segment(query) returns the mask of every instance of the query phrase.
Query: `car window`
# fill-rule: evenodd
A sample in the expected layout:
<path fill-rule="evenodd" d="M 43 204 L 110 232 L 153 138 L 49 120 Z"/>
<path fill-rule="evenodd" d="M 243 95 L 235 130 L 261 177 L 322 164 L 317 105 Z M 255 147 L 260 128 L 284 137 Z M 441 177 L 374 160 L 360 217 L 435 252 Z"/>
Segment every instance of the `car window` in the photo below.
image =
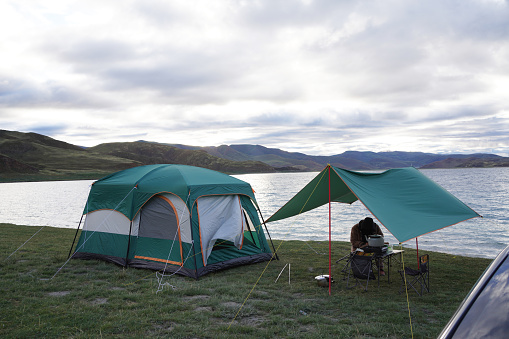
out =
<path fill-rule="evenodd" d="M 501 338 L 506 337 L 509 332 L 509 257 L 506 257 L 504 261 L 499 267 L 466 314 L 454 334 L 454 338 Z"/>

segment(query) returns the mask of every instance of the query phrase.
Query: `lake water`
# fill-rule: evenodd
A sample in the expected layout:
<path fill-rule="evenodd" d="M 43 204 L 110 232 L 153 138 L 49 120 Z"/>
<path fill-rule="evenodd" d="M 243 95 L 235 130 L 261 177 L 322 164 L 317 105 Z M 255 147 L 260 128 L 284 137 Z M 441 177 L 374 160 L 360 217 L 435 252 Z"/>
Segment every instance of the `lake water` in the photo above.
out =
<path fill-rule="evenodd" d="M 419 249 L 489 258 L 494 258 L 509 242 L 509 168 L 489 168 L 484 169 L 446 169 L 420 170 L 427 176 L 439 184 L 484 217 L 475 218 L 441 230 L 419 237 Z M 77 228 L 93 180 L 87 180 L 75 181 L 36 182 L 26 183 L 0 183 L 0 223 L 9 223 L 34 226 L 50 226 L 68 228 Z M 255 191 L 264 219 L 267 219 L 274 213 L 313 178 L 318 173 L 277 173 L 273 174 L 247 174 L 234 176 L 250 183 Z M 295 240 L 328 240 L 328 206 L 323 206 L 316 209 L 294 217 L 266 224 L 272 239 Z M 332 203 L 332 240 L 349 241 L 350 228 L 361 219 L 371 215 L 359 201 L 351 205 L 336 203 Z M 387 230 L 383 229 L 386 241 L 393 243 L 398 242 Z M 411 240 L 403 245 L 415 248 L 415 240 Z"/>

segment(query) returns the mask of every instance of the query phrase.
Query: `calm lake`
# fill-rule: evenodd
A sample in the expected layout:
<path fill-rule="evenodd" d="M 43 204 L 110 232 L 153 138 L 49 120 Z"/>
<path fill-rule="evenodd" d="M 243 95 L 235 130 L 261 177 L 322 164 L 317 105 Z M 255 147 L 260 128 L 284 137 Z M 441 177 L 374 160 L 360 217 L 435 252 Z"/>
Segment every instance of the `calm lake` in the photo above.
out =
<path fill-rule="evenodd" d="M 477 218 L 419 237 L 419 249 L 463 255 L 490 258 L 494 258 L 509 242 L 509 168 L 489 168 L 485 169 L 446 169 L 420 170 L 427 176 L 439 184 L 484 217 Z M 0 223 L 36 226 L 50 226 L 68 228 L 76 228 L 79 223 L 92 181 L 87 179 L 79 181 L 65 181 L 22 183 L 0 183 Z M 275 174 L 247 174 L 234 176 L 250 183 L 255 191 L 264 219 L 267 219 L 283 205 L 318 173 L 277 173 Z M 328 206 L 323 206 L 298 216 L 267 224 L 272 239 L 295 240 L 328 240 Z M 359 201 L 351 205 L 332 203 L 332 240 L 349 241 L 350 228 L 361 219 L 371 215 Z M 397 242 L 386 229 L 382 228 L 386 240 L 392 244 Z M 403 245 L 415 248 L 415 240 L 411 240 Z"/>

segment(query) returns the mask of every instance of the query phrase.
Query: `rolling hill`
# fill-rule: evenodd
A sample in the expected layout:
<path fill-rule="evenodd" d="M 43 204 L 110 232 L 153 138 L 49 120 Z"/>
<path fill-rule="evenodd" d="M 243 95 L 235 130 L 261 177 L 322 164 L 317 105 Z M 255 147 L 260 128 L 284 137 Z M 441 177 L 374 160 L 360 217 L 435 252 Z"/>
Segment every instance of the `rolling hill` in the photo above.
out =
<path fill-rule="evenodd" d="M 235 161 L 214 156 L 203 150 L 182 149 L 167 145 L 155 143 L 139 142 L 127 142 L 125 143 L 109 143 L 103 144 L 87 149 L 90 151 L 107 156 L 114 156 L 119 158 L 132 160 L 144 165 L 162 163 L 181 164 L 207 168 L 226 173 L 246 173 L 275 172 L 274 168 L 262 162 L 250 160 L 240 161 Z"/>
<path fill-rule="evenodd" d="M 184 150 L 174 147 L 160 144 L 139 142 L 103 144 L 87 149 L 35 133 L 25 133 L 12 131 L 0 130 L 0 181 L 26 181 L 49 180 L 96 179 L 113 172 L 136 166 L 157 163 L 172 163 L 198 166 L 212 169 L 228 173 L 244 173 L 275 172 L 274 168 L 264 163 L 255 161 L 233 161 L 213 156 L 201 150 Z"/>
<path fill-rule="evenodd" d="M 314 156 L 256 145 L 228 145 L 201 147 L 177 144 L 165 144 L 146 141 L 107 143 L 88 148 L 84 148 L 35 133 L 28 133 L 0 130 L 0 181 L 68 180 L 75 179 L 96 179 L 113 172 L 136 166 L 160 163 L 182 164 L 203 167 L 230 174 L 239 173 L 257 173 L 303 171 L 319 171 L 329 164 L 350 170 L 380 170 L 400 167 L 433 168 L 500 167 L 509 167 L 509 158 L 490 154 L 437 154 L 417 152 L 368 152 L 348 151 L 340 154 L 328 156 Z"/>

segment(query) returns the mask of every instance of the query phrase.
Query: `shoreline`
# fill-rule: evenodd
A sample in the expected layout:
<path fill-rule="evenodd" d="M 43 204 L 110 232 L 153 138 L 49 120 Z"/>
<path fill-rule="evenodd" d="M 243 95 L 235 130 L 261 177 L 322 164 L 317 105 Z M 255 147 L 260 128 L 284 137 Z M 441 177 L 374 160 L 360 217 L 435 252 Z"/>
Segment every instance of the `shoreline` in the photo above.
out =
<path fill-rule="evenodd" d="M 54 175 L 32 174 L 17 176 L 10 173 L 0 173 L 0 184 L 5 183 L 43 182 L 63 181 L 98 180 L 114 172 L 115 171 L 108 171 L 104 172 L 93 172 L 82 174 L 70 174 Z M 483 167 L 420 167 L 415 169 L 420 170 L 431 171 L 436 170 L 454 170 L 477 169 L 492 169 L 509 168 L 509 166 L 485 166 Z M 286 171 L 264 172 L 243 172 L 239 173 L 227 172 L 218 171 L 233 176 L 239 175 L 262 174 L 271 174 L 278 173 L 282 174 L 305 173 L 319 173 L 319 170 L 311 171 L 304 170 L 302 171 Z M 369 170 L 357 169 L 352 169 L 353 171 L 362 172 L 382 172 L 393 168 L 387 168 L 385 169 L 373 169 Z"/>

